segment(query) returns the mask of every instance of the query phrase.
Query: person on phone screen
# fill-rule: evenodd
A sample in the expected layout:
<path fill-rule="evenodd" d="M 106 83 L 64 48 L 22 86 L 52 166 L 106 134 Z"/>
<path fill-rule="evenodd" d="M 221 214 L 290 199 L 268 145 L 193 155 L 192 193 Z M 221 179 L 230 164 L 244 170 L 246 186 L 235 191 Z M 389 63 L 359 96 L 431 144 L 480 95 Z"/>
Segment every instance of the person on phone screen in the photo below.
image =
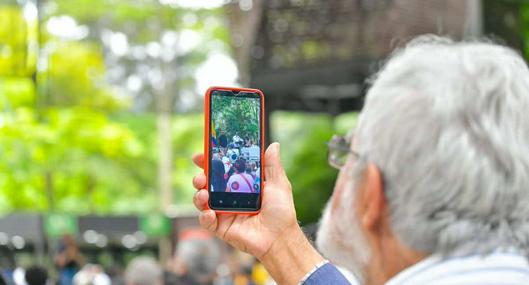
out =
<path fill-rule="evenodd" d="M 217 142 L 221 148 L 223 148 L 225 151 L 228 145 L 228 140 L 226 136 L 225 132 L 221 131 L 220 130 L 219 135 L 217 138 Z"/>
<path fill-rule="evenodd" d="M 246 161 L 243 159 L 237 159 L 234 164 L 235 174 L 231 175 L 227 183 L 226 192 L 233 192 L 250 193 L 255 192 L 253 185 L 254 183 L 254 179 L 251 175 L 246 173 Z"/>
<path fill-rule="evenodd" d="M 240 137 L 238 132 L 236 132 L 236 133 L 233 137 L 233 142 L 236 147 L 242 147 L 244 142 L 244 140 Z"/>
<path fill-rule="evenodd" d="M 223 163 L 220 158 L 218 153 L 214 154 L 213 153 L 212 166 L 212 178 L 211 176 L 212 191 L 219 192 L 224 191 L 226 188 L 225 172 L 225 168 Z"/>

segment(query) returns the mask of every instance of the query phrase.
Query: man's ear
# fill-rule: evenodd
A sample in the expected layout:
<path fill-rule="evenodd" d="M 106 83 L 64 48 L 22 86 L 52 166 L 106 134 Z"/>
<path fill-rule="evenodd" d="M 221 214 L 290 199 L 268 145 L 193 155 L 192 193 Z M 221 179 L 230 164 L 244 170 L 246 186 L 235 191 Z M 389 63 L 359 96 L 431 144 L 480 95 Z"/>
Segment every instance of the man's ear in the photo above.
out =
<path fill-rule="evenodd" d="M 364 172 L 364 174 L 361 197 L 360 197 L 362 206 L 360 210 L 361 211 L 360 215 L 362 226 L 368 231 L 376 230 L 382 219 L 386 208 L 386 199 L 384 189 L 382 174 L 378 167 L 370 162 Z"/>

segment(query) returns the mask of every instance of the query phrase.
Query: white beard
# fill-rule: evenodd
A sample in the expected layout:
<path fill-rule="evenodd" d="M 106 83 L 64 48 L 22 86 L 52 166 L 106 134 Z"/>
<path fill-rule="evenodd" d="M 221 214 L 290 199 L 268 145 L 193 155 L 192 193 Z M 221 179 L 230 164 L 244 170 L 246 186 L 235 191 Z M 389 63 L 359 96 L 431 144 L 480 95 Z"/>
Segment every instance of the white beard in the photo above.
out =
<path fill-rule="evenodd" d="M 346 185 L 336 209 L 332 210 L 332 200 L 328 201 L 321 220 L 316 242 L 318 248 L 324 256 L 334 263 L 351 271 L 360 282 L 364 281 L 365 275 L 364 271 L 371 255 L 371 251 L 360 228 L 359 222 L 356 216 L 355 210 L 352 206 L 354 203 L 354 182 L 350 180 Z"/>

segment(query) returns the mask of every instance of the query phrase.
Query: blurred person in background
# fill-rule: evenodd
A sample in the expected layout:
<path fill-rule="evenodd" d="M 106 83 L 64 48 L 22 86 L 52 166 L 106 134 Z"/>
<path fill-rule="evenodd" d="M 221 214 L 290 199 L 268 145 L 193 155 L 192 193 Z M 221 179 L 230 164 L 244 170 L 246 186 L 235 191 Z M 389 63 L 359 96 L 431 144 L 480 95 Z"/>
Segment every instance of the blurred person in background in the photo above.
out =
<path fill-rule="evenodd" d="M 46 269 L 42 267 L 38 266 L 33 266 L 25 270 L 25 281 L 27 285 L 46 285 L 48 281 L 48 273 Z"/>
<path fill-rule="evenodd" d="M 103 270 L 102 266 L 95 264 L 87 264 L 74 275 L 73 282 L 74 285 L 111 285 L 112 283 L 110 278 Z"/>
<path fill-rule="evenodd" d="M 210 234 L 200 229 L 196 230 L 190 230 L 181 234 L 177 247 L 175 257 L 176 264 L 174 272 L 175 275 L 172 284 L 193 285 L 212 285 L 216 277 L 217 268 L 221 262 L 221 252 L 218 244 Z"/>
<path fill-rule="evenodd" d="M 158 263 L 154 258 L 145 256 L 140 256 L 131 260 L 127 267 L 125 271 L 125 285 L 163 285 L 162 270 Z"/>
<path fill-rule="evenodd" d="M 8 246 L 4 245 L 0 245 L 0 273 L 2 276 L 4 281 L 8 284 L 13 284 L 13 274 L 15 267 L 16 269 L 16 264 L 13 250 L 11 250 Z"/>
<path fill-rule="evenodd" d="M 115 263 L 110 266 L 111 267 L 105 268 L 106 272 L 111 280 L 111 284 L 114 285 L 125 285 L 124 276 L 124 269 L 119 265 Z"/>
<path fill-rule="evenodd" d="M 228 263 L 230 270 L 233 285 L 256 285 L 252 277 L 253 257 L 246 253 L 242 252 L 238 250 L 232 250 L 231 254 L 230 254 L 228 259 Z"/>
<path fill-rule="evenodd" d="M 275 284 L 268 273 L 264 267 L 259 261 L 255 259 L 252 267 L 251 274 L 251 278 L 253 282 L 257 285 L 268 285 Z"/>
<path fill-rule="evenodd" d="M 529 70 L 520 55 L 506 47 L 482 42 L 454 42 L 445 38 L 424 36 L 396 51 L 373 80 L 356 128 L 345 137 L 335 136 L 329 144 L 329 163 L 340 170 L 333 194 L 324 212 L 317 238 L 317 244 L 322 253 L 333 262 L 350 270 L 357 278 L 351 282 L 373 285 L 384 284 L 394 285 L 453 284 L 461 285 L 480 284 L 528 285 L 529 275 L 529 118 Z M 266 186 L 261 211 L 258 215 L 218 215 L 205 207 L 208 197 L 203 172 L 193 179 L 195 188 L 200 189 L 195 195 L 194 203 L 202 212 L 199 217 L 201 225 L 232 245 L 257 257 L 279 284 L 351 284 L 348 280 L 313 248 L 302 232 L 297 222 L 290 184 L 280 161 L 279 144 L 274 143 L 267 149 L 265 166 Z M 200 155 L 193 158 L 197 165 L 202 166 L 204 157 Z"/>
<path fill-rule="evenodd" d="M 84 263 L 84 258 L 80 251 L 74 238 L 72 235 L 67 234 L 62 237 L 59 243 L 57 254 L 55 256 L 54 260 L 57 267 L 59 271 L 59 285 L 69 285 L 73 284 L 73 277 L 81 267 Z"/>

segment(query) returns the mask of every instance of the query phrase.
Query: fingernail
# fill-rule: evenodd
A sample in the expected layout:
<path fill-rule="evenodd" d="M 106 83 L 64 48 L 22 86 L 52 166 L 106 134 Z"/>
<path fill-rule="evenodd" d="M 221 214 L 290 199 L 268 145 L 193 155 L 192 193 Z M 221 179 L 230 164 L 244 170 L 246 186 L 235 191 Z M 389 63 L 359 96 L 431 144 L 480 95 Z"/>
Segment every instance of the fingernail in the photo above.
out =
<path fill-rule="evenodd" d="M 274 142 L 273 145 L 273 151 L 279 154 L 280 150 L 280 144 L 278 142 Z"/>

